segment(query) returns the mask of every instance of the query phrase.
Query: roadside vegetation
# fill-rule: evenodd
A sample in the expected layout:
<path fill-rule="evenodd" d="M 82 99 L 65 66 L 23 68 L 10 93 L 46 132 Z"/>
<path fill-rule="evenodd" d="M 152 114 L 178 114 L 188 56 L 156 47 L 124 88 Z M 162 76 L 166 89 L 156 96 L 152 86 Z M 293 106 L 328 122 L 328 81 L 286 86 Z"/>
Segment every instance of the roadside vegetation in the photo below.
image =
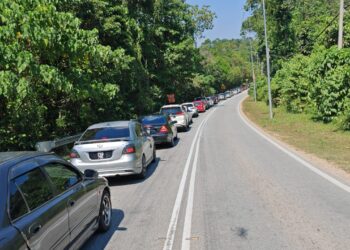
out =
<path fill-rule="evenodd" d="M 325 124 L 321 122 L 314 122 L 312 119 L 312 115 L 303 113 L 294 113 L 286 112 L 285 107 L 277 107 L 274 111 L 274 119 L 270 121 L 268 114 L 269 114 L 268 107 L 265 103 L 260 101 L 255 103 L 253 99 L 250 97 L 243 102 L 243 110 L 249 119 L 275 137 L 291 145 L 297 149 L 307 153 L 315 155 L 320 158 L 325 160 L 338 166 L 344 170 L 350 173 L 350 156 L 349 152 L 350 148 L 350 133 L 339 129 L 336 124 Z"/>
<path fill-rule="evenodd" d="M 338 25 L 339 1 L 315 0 L 297 0 L 293 1 L 275 0 L 267 0 L 268 31 L 271 54 L 272 76 L 272 89 L 273 103 L 279 113 L 283 110 L 293 114 L 304 114 L 312 120 L 329 124 L 333 127 L 343 130 L 350 130 L 350 24 L 350 13 L 346 11 L 344 23 L 344 49 L 338 49 L 336 45 L 338 40 Z M 246 0 L 246 10 L 252 11 L 252 16 L 245 21 L 242 28 L 243 33 L 255 32 L 256 36 L 255 48 L 258 52 L 258 56 L 263 63 L 265 59 L 265 48 L 264 41 L 262 8 L 259 0 Z M 259 74 L 257 84 L 257 100 L 267 103 L 267 81 L 263 74 Z"/>
<path fill-rule="evenodd" d="M 217 86 L 224 90 L 241 84 L 241 80 L 247 76 L 238 72 L 231 72 L 227 59 L 217 59 L 216 48 L 220 42 L 206 42 L 203 48 L 197 48 L 195 42 L 205 30 L 212 28 L 215 15 L 207 6 L 202 7 L 192 6 L 181 0 L 151 0 L 147 1 L 133 0 L 128 1 L 118 0 L 1 0 L 0 5 L 0 151 L 32 149 L 37 141 L 48 140 L 82 132 L 88 126 L 97 122 L 135 118 L 140 115 L 153 113 L 166 103 L 168 94 L 175 94 L 176 102 L 191 101 L 196 96 L 213 94 L 218 91 Z M 234 41 L 232 46 L 239 49 L 241 41 Z M 206 55 L 214 55 L 207 60 Z"/>

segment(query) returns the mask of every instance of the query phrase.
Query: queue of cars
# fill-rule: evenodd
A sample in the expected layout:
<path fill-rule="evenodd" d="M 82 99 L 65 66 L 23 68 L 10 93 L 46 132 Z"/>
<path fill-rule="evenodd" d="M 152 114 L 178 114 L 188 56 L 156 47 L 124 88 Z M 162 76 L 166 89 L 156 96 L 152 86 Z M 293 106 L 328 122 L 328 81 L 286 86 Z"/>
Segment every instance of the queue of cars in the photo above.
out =
<path fill-rule="evenodd" d="M 95 124 L 87 128 L 78 141 L 76 141 L 67 161 L 51 153 L 29 152 L 12 152 L 0 153 L 0 191 L 2 199 L 0 199 L 0 249 L 6 250 L 13 249 L 77 249 L 96 231 L 104 232 L 109 230 L 112 218 L 111 192 L 106 177 L 130 175 L 143 179 L 147 176 L 147 168 L 151 163 L 156 161 L 156 144 L 166 144 L 174 148 L 178 135 L 178 130 L 188 131 L 193 119 L 222 100 L 234 95 L 234 90 L 209 97 L 198 97 L 194 101 L 181 104 L 166 105 L 161 108 L 159 113 L 140 117 L 136 120 L 107 122 Z"/>

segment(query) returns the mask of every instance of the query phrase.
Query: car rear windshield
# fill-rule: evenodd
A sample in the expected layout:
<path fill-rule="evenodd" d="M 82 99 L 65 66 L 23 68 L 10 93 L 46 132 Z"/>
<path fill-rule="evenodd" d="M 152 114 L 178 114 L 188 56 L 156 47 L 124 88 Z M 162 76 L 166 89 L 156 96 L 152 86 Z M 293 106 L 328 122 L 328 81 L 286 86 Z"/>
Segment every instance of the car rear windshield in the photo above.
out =
<path fill-rule="evenodd" d="M 173 115 L 179 112 L 182 112 L 180 107 L 173 107 L 169 108 L 162 108 L 161 111 L 162 114 Z"/>
<path fill-rule="evenodd" d="M 195 107 L 196 106 L 199 106 L 203 103 L 199 102 L 194 102 Z"/>
<path fill-rule="evenodd" d="M 193 107 L 193 104 L 184 104 L 183 106 L 189 107 Z"/>
<path fill-rule="evenodd" d="M 149 116 L 147 117 L 143 117 L 141 121 L 143 125 L 148 125 L 161 124 L 165 124 L 167 121 L 165 116 Z"/>
<path fill-rule="evenodd" d="M 109 140 L 125 138 L 129 138 L 130 134 L 129 128 L 127 127 L 106 127 L 102 128 L 88 129 L 83 135 L 80 141 L 105 140 Z"/>

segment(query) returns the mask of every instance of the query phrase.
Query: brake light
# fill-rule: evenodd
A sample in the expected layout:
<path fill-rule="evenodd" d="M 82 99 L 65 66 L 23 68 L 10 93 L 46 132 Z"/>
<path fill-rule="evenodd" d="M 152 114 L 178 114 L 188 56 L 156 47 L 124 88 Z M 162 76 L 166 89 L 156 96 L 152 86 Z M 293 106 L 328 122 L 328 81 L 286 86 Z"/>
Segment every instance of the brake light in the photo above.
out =
<path fill-rule="evenodd" d="M 161 133 L 168 133 L 169 132 L 167 127 L 166 126 L 162 126 L 159 131 Z"/>
<path fill-rule="evenodd" d="M 136 149 L 134 145 L 128 145 L 124 148 L 123 153 L 124 154 L 129 154 L 136 153 Z"/>
<path fill-rule="evenodd" d="M 183 112 L 179 111 L 181 112 L 176 112 L 176 115 L 184 115 L 184 112 Z"/>
<path fill-rule="evenodd" d="M 79 154 L 74 150 L 73 149 L 69 155 L 70 158 L 72 159 L 76 158 L 80 158 Z"/>

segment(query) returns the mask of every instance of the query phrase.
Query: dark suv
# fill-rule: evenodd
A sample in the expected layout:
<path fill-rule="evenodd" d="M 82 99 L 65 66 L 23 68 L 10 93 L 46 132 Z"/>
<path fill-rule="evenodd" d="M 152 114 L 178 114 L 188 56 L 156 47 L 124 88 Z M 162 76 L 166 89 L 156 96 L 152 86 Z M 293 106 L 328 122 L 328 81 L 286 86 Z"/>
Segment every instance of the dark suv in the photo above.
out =
<path fill-rule="evenodd" d="M 97 172 L 93 170 L 88 170 L 83 174 L 69 163 L 55 155 L 35 152 L 9 152 L 0 154 L 0 249 L 54 249 L 79 248 L 90 235 L 96 230 L 107 231 L 111 223 L 111 210 L 110 191 L 106 179 L 98 177 Z"/>

